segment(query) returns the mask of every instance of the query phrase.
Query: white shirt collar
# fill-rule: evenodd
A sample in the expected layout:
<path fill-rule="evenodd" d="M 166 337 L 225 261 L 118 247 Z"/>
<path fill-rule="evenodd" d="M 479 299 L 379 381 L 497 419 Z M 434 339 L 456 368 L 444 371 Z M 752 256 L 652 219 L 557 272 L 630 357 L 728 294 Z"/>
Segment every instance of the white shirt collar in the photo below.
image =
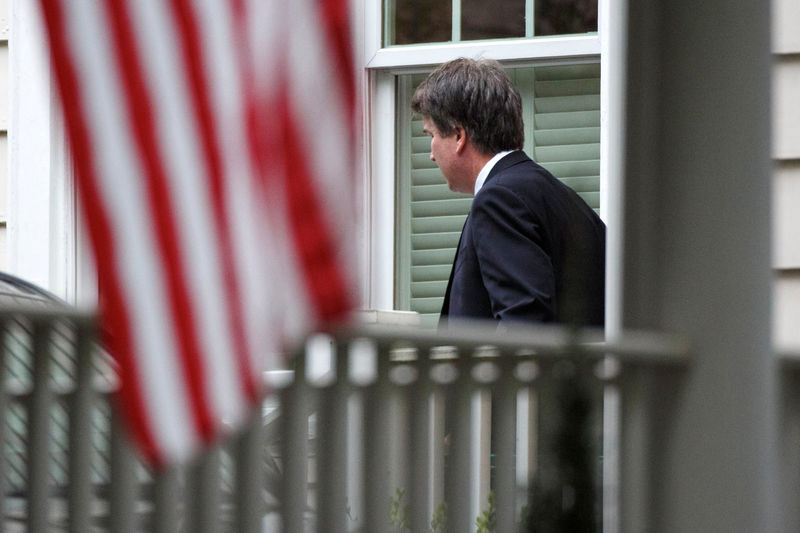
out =
<path fill-rule="evenodd" d="M 474 195 L 476 195 L 482 187 L 489 174 L 497 162 L 501 159 L 513 151 L 503 151 L 494 155 L 483 167 L 480 171 L 477 177 L 475 184 L 474 191 Z"/>

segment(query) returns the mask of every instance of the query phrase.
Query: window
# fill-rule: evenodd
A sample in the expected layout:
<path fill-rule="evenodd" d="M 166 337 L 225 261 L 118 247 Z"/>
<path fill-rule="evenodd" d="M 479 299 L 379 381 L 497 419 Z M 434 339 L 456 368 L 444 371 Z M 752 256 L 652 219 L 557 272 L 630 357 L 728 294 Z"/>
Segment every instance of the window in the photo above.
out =
<path fill-rule="evenodd" d="M 421 120 L 411 116 L 409 101 L 417 84 L 438 64 L 459 57 L 492 57 L 504 64 L 522 93 L 526 134 L 526 153 L 576 190 L 596 209 L 600 209 L 600 192 L 609 193 L 600 169 L 600 92 L 601 44 L 597 0 L 499 0 L 493 3 L 474 0 L 375 0 L 364 3 L 364 29 L 368 90 L 365 113 L 368 118 L 367 146 L 369 166 L 365 184 L 368 206 L 364 226 L 366 244 L 364 293 L 366 308 L 410 310 L 420 312 L 424 326 L 436 324 L 456 245 L 472 197 L 450 193 L 437 167 L 429 159 L 429 139 L 421 134 Z"/>

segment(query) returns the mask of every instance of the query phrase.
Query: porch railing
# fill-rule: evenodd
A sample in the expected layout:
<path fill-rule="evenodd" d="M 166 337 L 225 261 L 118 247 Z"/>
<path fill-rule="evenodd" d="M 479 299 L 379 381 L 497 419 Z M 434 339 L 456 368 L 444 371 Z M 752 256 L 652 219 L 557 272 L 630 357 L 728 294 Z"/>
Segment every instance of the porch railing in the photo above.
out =
<path fill-rule="evenodd" d="M 3 335 L 0 411 L 2 415 L 2 530 L 53 531 L 229 531 L 342 532 L 425 531 L 525 531 L 527 522 L 599 531 L 602 517 L 612 525 L 618 499 L 619 379 L 628 372 L 665 365 L 679 369 L 686 365 L 686 346 L 665 336 L 632 333 L 606 343 L 598 331 L 545 327 L 499 330 L 494 325 L 470 324 L 442 333 L 410 328 L 360 327 L 316 338 L 293 358 L 294 368 L 268 374 L 269 390 L 262 409 L 241 434 L 226 439 L 192 464 L 153 474 L 138 462 L 108 401 L 117 384 L 110 361 L 94 344 L 91 317 L 77 313 L 12 310 L 0 312 Z"/>

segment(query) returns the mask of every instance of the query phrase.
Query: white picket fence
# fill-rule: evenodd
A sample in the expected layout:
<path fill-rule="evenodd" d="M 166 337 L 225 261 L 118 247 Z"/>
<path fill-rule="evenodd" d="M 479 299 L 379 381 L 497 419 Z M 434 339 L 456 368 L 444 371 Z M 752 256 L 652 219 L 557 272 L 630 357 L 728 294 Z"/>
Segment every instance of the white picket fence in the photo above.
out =
<path fill-rule="evenodd" d="M 264 407 L 241 434 L 229 437 L 192 464 L 153 474 L 137 460 L 108 401 L 117 385 L 111 361 L 95 346 L 92 318 L 78 313 L 10 310 L 0 312 L 3 333 L 0 404 L 3 452 L 0 531 L 308 532 L 476 531 L 479 522 L 497 532 L 518 531 L 529 518 L 596 530 L 616 512 L 619 398 L 617 392 L 618 377 L 629 368 L 684 365 L 683 347 L 657 335 L 628 335 L 617 343 L 601 342 L 597 332 L 553 327 L 498 331 L 494 325 L 471 325 L 442 334 L 413 328 L 362 327 L 317 338 L 293 358 L 295 368 L 269 373 Z"/>

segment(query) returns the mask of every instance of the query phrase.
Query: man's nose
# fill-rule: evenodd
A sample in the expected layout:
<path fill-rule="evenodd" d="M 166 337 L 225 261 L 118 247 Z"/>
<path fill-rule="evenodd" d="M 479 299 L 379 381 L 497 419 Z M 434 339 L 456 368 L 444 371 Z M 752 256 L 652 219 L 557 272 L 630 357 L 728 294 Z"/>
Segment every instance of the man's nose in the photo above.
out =
<path fill-rule="evenodd" d="M 430 160 L 434 162 L 435 162 L 435 158 L 433 152 L 431 152 L 430 155 Z"/>

